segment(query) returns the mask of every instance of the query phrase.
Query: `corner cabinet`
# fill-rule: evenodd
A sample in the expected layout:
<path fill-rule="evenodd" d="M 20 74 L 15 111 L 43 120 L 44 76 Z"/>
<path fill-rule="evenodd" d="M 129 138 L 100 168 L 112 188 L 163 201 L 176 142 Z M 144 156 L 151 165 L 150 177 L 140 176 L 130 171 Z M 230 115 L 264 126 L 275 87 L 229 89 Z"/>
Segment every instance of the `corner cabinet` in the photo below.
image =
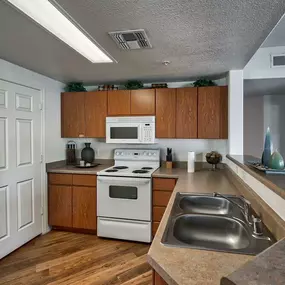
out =
<path fill-rule="evenodd" d="M 198 139 L 228 139 L 228 87 L 222 86 L 224 87 L 216 86 L 214 87 L 204 87 L 198 88 Z"/>
<path fill-rule="evenodd" d="M 61 94 L 61 136 L 69 138 L 74 137 L 85 137 L 85 105 L 84 100 L 85 92 L 66 92 Z"/>
<path fill-rule="evenodd" d="M 48 176 L 48 204 L 49 214 L 48 221 L 49 225 L 55 228 L 62 228 L 86 230 L 91 231 L 95 231 L 97 227 L 97 214 L 96 175 L 72 174 L 62 174 L 50 173 Z"/>
<path fill-rule="evenodd" d="M 103 138 L 105 137 L 105 124 L 107 113 L 107 91 L 97 91 L 95 92 L 66 92 L 61 94 L 61 136 L 65 138 L 90 137 Z"/>

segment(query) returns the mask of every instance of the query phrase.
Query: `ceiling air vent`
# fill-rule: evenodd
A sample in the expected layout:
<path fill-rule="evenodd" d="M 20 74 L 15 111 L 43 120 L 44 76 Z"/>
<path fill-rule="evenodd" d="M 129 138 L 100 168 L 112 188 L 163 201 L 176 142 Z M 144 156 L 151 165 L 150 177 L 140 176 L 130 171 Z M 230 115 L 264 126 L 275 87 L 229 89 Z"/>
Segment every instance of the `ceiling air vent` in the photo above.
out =
<path fill-rule="evenodd" d="M 121 49 L 127 50 L 132 49 L 139 49 L 152 48 L 152 47 L 148 38 L 146 34 L 145 30 L 141 29 L 137 30 L 131 30 L 123 31 L 109 32 L 109 34 Z"/>
<path fill-rule="evenodd" d="M 276 55 L 271 55 L 271 66 L 272 68 L 279 67 L 285 67 L 285 54 L 274 54 Z"/>

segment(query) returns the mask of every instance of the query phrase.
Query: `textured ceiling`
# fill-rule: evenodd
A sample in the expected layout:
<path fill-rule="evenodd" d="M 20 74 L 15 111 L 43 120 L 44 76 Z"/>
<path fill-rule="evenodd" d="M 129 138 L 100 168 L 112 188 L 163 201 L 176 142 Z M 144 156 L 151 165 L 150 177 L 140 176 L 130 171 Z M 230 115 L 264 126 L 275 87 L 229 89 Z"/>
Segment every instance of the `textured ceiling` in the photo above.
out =
<path fill-rule="evenodd" d="M 61 81 L 82 81 L 88 84 L 106 82 L 120 82 L 130 79 L 140 79 L 146 81 L 172 81 L 186 79 L 191 79 L 201 76 L 215 76 L 226 72 L 231 69 L 242 69 L 281 17 L 285 11 L 285 0 L 218 0 L 214 1 L 204 0 L 87 0 L 57 0 L 58 4 L 65 10 L 110 54 L 116 59 L 119 63 L 97 64 L 91 63 L 2 0 L 0 4 L 0 57 L 17 64 Z M 129 51 L 121 51 L 106 33 L 111 31 L 144 28 L 150 39 L 154 49 Z M 169 60 L 172 64 L 165 66 L 161 63 L 165 60 Z"/>
<path fill-rule="evenodd" d="M 283 16 L 279 23 L 276 26 L 262 45 L 262 47 L 270 47 L 285 46 L 285 16 Z"/>
<path fill-rule="evenodd" d="M 284 95 L 285 97 L 285 78 L 275 78 L 273 79 L 263 79 L 245 80 L 244 83 L 244 92 L 245 96 L 254 96 L 275 95 Z"/>

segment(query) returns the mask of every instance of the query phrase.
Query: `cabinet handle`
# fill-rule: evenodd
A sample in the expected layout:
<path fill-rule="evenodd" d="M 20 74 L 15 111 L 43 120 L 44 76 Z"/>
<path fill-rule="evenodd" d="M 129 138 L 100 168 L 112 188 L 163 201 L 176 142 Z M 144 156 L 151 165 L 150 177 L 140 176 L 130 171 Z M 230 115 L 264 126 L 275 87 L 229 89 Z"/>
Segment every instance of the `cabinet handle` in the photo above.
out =
<path fill-rule="evenodd" d="M 81 138 L 84 137 L 84 134 L 79 134 L 80 139 Z"/>

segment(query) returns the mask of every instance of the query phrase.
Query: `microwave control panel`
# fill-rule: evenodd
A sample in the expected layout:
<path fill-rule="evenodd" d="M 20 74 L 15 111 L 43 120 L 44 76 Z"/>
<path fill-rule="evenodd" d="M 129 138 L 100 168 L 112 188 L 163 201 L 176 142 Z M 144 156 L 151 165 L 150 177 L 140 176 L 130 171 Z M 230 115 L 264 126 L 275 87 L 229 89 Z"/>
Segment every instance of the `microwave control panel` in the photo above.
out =
<path fill-rule="evenodd" d="M 145 142 L 152 142 L 154 138 L 154 125 L 152 124 L 144 124 L 143 127 L 143 135 L 142 140 Z"/>

